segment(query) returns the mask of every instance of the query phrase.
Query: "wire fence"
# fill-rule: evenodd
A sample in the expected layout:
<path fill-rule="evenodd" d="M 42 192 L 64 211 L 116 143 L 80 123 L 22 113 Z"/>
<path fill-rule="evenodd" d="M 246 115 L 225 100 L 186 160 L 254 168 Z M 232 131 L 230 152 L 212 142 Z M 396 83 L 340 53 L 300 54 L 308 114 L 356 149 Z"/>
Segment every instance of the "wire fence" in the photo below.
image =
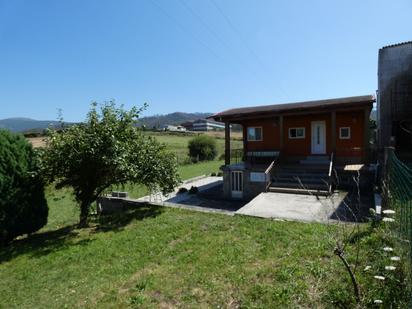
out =
<path fill-rule="evenodd" d="M 390 229 L 398 241 L 399 246 L 403 249 L 402 251 L 408 261 L 408 271 L 410 276 L 412 273 L 412 202 L 412 168 L 409 167 L 396 156 L 394 149 L 389 147 L 385 151 L 385 176 L 383 192 L 384 202 L 384 208 L 383 212 L 384 216 L 383 220 L 389 222 Z"/>

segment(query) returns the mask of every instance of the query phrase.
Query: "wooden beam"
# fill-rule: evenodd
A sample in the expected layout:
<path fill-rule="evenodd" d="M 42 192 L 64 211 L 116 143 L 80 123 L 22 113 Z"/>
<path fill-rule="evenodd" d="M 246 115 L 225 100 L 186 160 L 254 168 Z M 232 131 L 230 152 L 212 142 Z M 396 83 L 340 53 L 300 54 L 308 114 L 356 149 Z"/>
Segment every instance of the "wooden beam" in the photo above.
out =
<path fill-rule="evenodd" d="M 369 121 L 371 109 L 369 108 L 365 108 L 364 111 L 364 137 L 363 135 L 364 143 L 364 159 L 365 163 L 369 163 L 367 162 L 369 151 Z"/>
<path fill-rule="evenodd" d="M 336 152 L 336 111 L 332 111 L 331 116 L 331 136 L 332 144 L 331 142 L 332 148 L 332 152 Z"/>
<path fill-rule="evenodd" d="M 283 131 L 284 133 L 283 126 L 283 115 L 280 115 L 279 118 L 279 132 L 280 150 L 284 149 L 283 148 L 284 142 L 284 135 Z"/>
<path fill-rule="evenodd" d="M 229 122 L 225 122 L 225 165 L 230 165 L 230 128 L 230 124 Z"/>

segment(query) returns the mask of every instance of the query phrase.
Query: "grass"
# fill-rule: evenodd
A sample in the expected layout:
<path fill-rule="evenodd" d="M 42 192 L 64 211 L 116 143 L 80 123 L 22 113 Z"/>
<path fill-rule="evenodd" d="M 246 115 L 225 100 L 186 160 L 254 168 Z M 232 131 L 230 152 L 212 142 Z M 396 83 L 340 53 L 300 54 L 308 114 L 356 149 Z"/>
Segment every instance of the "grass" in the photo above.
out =
<path fill-rule="evenodd" d="M 194 164 L 179 165 L 178 170 L 179 174 L 182 180 L 186 180 L 197 176 L 204 175 L 209 175 L 214 172 L 215 173 L 219 173 L 219 167 L 224 164 L 224 161 L 218 161 L 207 161 Z M 130 197 L 135 198 L 141 197 L 149 194 L 149 190 L 145 186 L 141 185 L 131 184 L 127 184 L 123 186 L 118 186 L 114 188 L 116 190 L 127 191 Z"/>
<path fill-rule="evenodd" d="M 350 280 L 339 260 L 333 254 L 333 245 L 329 238 L 338 228 L 333 226 L 264 220 L 255 218 L 201 213 L 184 210 L 154 207 L 143 207 L 131 209 L 124 214 L 93 219 L 90 228 L 79 230 L 74 225 L 78 219 L 78 211 L 69 190 L 56 191 L 49 189 L 47 193 L 50 210 L 49 223 L 44 229 L 28 238 L 23 237 L 0 252 L 0 308 L 167 308 L 174 307 L 191 308 L 196 307 L 211 308 L 277 308 L 281 307 L 306 308 L 354 307 L 354 302 Z M 356 274 L 362 285 L 362 293 L 365 306 L 371 306 L 375 298 L 395 300 L 394 308 L 401 308 L 405 297 L 399 288 L 397 275 L 383 283 L 373 279 L 374 274 L 382 274 L 382 268 L 388 258 L 382 250 L 386 235 L 382 229 L 371 229 L 369 225 L 364 225 L 347 248 L 349 262 L 353 263 L 356 250 L 355 243 L 360 245 L 360 265 Z M 372 270 L 368 272 L 362 270 L 367 265 L 372 265 Z"/>
<path fill-rule="evenodd" d="M 146 134 L 155 138 L 160 142 L 166 144 L 167 148 L 175 153 L 177 157 L 179 162 L 186 162 L 188 158 L 188 149 L 187 147 L 189 140 L 193 138 L 193 136 L 187 135 L 179 135 L 175 133 L 174 134 L 161 132 L 146 132 Z M 217 148 L 218 153 L 217 158 L 219 158 L 224 152 L 225 140 L 222 138 L 216 138 Z M 238 149 L 243 147 L 243 142 L 240 140 L 232 140 L 231 145 L 232 149 Z"/>

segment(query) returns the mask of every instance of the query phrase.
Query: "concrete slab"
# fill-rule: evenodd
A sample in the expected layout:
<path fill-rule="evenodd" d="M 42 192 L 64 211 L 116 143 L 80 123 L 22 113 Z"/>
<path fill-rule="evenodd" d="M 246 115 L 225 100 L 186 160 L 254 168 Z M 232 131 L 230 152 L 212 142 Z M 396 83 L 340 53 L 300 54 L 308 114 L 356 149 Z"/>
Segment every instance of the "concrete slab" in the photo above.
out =
<path fill-rule="evenodd" d="M 136 200 L 142 202 L 160 202 L 179 203 L 186 200 L 190 197 L 188 193 L 177 194 L 180 188 L 185 188 L 189 190 L 192 186 L 198 187 L 199 192 L 202 192 L 214 187 L 221 185 L 223 181 L 223 177 L 215 176 L 206 176 L 202 177 L 197 177 L 186 181 L 182 184 L 172 193 L 165 195 L 161 194 L 160 192 L 145 196 Z"/>
<path fill-rule="evenodd" d="M 292 220 L 310 222 L 323 222 L 325 223 L 333 219 L 337 219 L 336 216 L 338 210 L 342 205 L 347 193 L 345 192 L 336 193 L 331 197 L 318 197 L 310 195 L 293 194 L 285 193 L 276 193 L 268 192 L 260 194 L 247 204 L 238 210 L 236 214 L 267 218 L 272 218 L 288 220 Z"/>

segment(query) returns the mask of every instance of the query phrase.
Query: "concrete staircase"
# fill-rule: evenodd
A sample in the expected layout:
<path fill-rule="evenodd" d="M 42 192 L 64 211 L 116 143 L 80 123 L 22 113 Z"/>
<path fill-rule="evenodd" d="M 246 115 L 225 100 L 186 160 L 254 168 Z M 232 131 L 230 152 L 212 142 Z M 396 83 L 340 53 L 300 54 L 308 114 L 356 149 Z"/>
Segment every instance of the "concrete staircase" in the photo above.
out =
<path fill-rule="evenodd" d="M 310 156 L 294 164 L 281 164 L 278 168 L 274 175 L 272 175 L 272 182 L 269 188 L 269 192 L 321 195 L 328 195 L 329 193 L 328 184 L 329 160 L 328 156 Z"/>

